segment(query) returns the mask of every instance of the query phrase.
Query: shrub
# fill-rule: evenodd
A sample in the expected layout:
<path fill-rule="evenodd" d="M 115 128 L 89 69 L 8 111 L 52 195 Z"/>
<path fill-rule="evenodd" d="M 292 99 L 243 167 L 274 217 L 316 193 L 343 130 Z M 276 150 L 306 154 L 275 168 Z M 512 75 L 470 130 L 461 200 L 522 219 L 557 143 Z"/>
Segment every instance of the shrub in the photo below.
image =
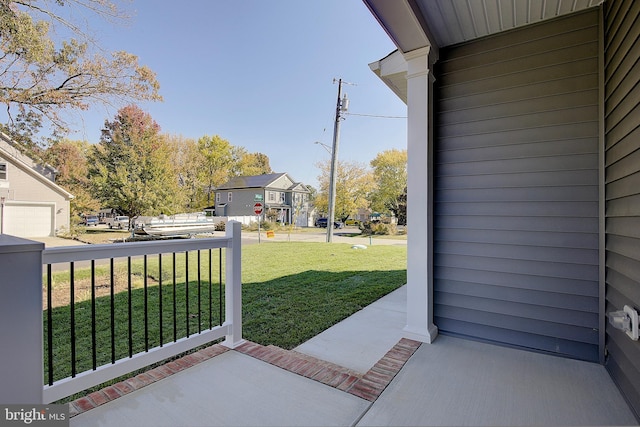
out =
<path fill-rule="evenodd" d="M 215 231 L 225 231 L 226 229 L 226 224 L 224 221 L 220 221 L 220 222 L 215 224 Z"/>
<path fill-rule="evenodd" d="M 85 234 L 86 230 L 84 226 L 77 224 L 72 224 L 68 227 L 63 226 L 57 231 L 57 236 L 65 238 L 74 239 L 78 239 L 81 235 Z"/>
<path fill-rule="evenodd" d="M 363 223 L 359 227 L 362 231 L 362 235 L 394 235 L 398 234 L 398 230 L 395 224 L 389 224 L 378 221 L 373 222 L 370 221 Z"/>
<path fill-rule="evenodd" d="M 373 234 L 378 235 L 395 235 L 397 230 L 396 226 L 394 224 L 380 223 L 376 223 L 372 226 L 372 230 Z"/>

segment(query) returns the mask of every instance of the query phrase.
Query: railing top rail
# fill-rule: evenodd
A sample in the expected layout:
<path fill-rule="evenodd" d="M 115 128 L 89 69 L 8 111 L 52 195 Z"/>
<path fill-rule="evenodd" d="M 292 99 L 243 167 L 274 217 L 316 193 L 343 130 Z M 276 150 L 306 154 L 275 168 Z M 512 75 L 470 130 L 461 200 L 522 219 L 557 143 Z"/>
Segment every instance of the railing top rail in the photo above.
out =
<path fill-rule="evenodd" d="M 171 253 L 176 253 L 197 250 L 202 250 L 231 247 L 233 238 L 228 237 L 217 237 L 213 238 L 160 241 L 135 242 L 122 243 L 60 247 L 48 248 L 43 251 L 43 264 L 50 264 L 100 259 L 117 258 L 152 254 Z"/>

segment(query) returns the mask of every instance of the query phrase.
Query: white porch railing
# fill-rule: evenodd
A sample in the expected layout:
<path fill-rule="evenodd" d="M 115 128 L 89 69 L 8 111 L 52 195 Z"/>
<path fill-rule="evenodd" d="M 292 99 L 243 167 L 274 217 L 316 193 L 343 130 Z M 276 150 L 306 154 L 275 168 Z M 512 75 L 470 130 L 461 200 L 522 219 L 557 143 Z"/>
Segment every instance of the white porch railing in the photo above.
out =
<path fill-rule="evenodd" d="M 0 400 L 4 403 L 49 403 L 126 374 L 215 340 L 225 338 L 223 344 L 232 348 L 242 344 L 241 281 L 241 224 L 237 222 L 228 222 L 225 237 L 214 238 L 67 247 L 44 249 L 42 244 L 8 236 L 0 236 L 0 269 L 4 276 L 0 284 L 0 340 L 3 344 L 0 353 L 2 363 L 0 367 Z M 189 334 L 187 324 L 187 336 L 158 346 L 96 367 L 94 355 L 94 368 L 43 386 L 44 369 L 43 364 L 44 356 L 42 297 L 43 293 L 42 266 L 63 263 L 133 257 L 160 254 L 207 250 L 225 248 L 225 286 L 224 321 L 220 320 L 220 324 L 198 332 Z"/>

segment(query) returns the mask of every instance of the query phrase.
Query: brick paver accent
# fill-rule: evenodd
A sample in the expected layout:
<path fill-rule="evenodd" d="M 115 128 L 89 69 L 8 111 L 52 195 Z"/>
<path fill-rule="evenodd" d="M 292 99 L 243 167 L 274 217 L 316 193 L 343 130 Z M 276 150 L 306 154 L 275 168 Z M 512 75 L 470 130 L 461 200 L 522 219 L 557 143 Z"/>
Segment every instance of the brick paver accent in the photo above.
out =
<path fill-rule="evenodd" d="M 421 344 L 420 342 L 403 338 L 381 359 L 364 375 L 335 364 L 325 361 L 294 351 L 289 351 L 273 346 L 264 346 L 248 341 L 234 350 L 245 354 L 299 375 L 306 377 L 370 401 L 375 401 Z"/>
<path fill-rule="evenodd" d="M 291 350 L 287 350 L 274 346 L 264 346 L 251 342 L 246 342 L 234 349 L 241 353 L 313 380 L 372 402 L 376 400 L 420 345 L 420 342 L 403 338 L 364 375 L 336 364 Z M 72 417 L 153 383 L 230 350 L 218 343 L 199 351 L 162 365 L 69 403 L 70 415 Z"/>

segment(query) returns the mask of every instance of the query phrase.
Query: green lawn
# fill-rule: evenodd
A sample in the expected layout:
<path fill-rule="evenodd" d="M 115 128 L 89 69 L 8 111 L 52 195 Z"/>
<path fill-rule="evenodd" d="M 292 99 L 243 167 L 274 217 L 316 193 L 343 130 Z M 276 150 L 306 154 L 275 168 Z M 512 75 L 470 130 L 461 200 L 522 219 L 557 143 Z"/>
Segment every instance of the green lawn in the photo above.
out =
<path fill-rule="evenodd" d="M 351 244 L 289 243 L 283 242 L 243 247 L 243 322 L 245 338 L 262 344 L 271 344 L 290 349 L 300 344 L 402 285 L 406 282 L 406 248 L 401 246 L 375 246 L 365 250 L 351 249 Z"/>
<path fill-rule="evenodd" d="M 406 279 L 406 248 L 402 246 L 372 246 L 365 250 L 351 249 L 351 245 L 295 242 L 271 242 L 267 244 L 244 245 L 242 249 L 243 285 L 243 338 L 265 345 L 271 344 L 290 349 L 302 343 L 405 283 Z M 219 323 L 218 253 L 216 249 L 211 264 L 212 282 L 209 286 L 209 260 L 205 251 L 201 258 L 201 285 L 197 280 L 197 254 L 189 254 L 189 279 L 186 287 L 184 255 L 177 255 L 175 294 L 172 282 L 173 262 L 170 256 L 162 258 L 162 274 L 159 273 L 158 256 L 150 257 L 145 276 L 142 261 L 133 261 L 131 302 L 132 308 L 133 353 L 145 350 L 145 325 L 144 314 L 146 277 L 147 332 L 146 339 L 150 348 L 159 345 L 162 327 L 162 342 L 173 341 L 173 301 L 176 301 L 176 333 L 178 338 L 185 336 L 188 324 L 190 334 Z M 54 379 L 58 380 L 70 375 L 71 353 L 69 325 L 70 310 L 67 303 L 54 304 L 52 324 L 54 328 Z M 96 297 L 96 334 L 98 366 L 110 362 L 112 348 L 110 331 L 111 315 L 111 299 L 105 285 L 110 280 L 103 267 L 95 283 L 105 295 Z M 78 373 L 91 368 L 91 317 L 90 284 L 89 289 L 76 295 L 76 360 Z M 115 280 L 124 291 L 116 293 L 114 314 L 116 335 L 113 340 L 117 359 L 129 355 L 128 322 L 128 294 L 126 290 L 127 273 L 126 265 L 118 265 Z M 54 289 L 64 289 L 68 273 L 55 273 Z M 78 270 L 75 277 L 86 281 L 87 271 Z M 162 321 L 158 309 L 162 300 Z M 45 359 L 45 380 L 48 371 Z M 163 285 L 158 287 L 160 277 Z"/>

